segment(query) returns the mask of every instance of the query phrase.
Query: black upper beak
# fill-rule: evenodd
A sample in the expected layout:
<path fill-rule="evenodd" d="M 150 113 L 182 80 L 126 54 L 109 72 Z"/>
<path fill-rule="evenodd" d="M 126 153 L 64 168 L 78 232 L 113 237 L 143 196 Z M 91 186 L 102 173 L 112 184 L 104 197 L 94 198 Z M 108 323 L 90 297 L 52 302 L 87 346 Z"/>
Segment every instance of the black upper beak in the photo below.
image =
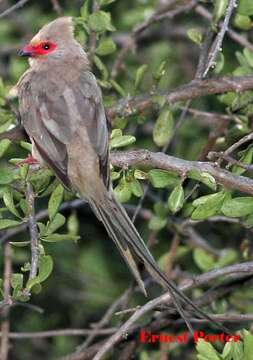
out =
<path fill-rule="evenodd" d="M 18 56 L 25 57 L 31 57 L 32 55 L 32 53 L 28 51 L 20 50 L 18 52 Z"/>

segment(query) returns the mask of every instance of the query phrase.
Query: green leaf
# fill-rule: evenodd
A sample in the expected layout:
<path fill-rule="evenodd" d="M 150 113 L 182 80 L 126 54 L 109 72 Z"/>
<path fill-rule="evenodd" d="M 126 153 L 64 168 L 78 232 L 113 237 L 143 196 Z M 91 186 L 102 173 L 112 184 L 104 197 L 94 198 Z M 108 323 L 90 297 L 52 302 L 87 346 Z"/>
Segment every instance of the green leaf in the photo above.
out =
<path fill-rule="evenodd" d="M 11 276 L 11 285 L 13 289 L 17 288 L 18 287 L 21 289 L 23 286 L 23 274 L 17 273 L 13 273 Z"/>
<path fill-rule="evenodd" d="M 19 203 L 20 208 L 25 216 L 28 216 L 29 210 L 28 205 L 25 199 L 21 199 Z"/>
<path fill-rule="evenodd" d="M 162 77 L 164 76 L 166 71 L 165 72 L 166 63 L 167 63 L 166 61 L 162 61 L 159 66 L 157 70 L 154 72 L 153 76 L 157 83 L 158 82 L 159 82 Z"/>
<path fill-rule="evenodd" d="M 212 343 L 207 342 L 202 339 L 199 339 L 196 346 L 196 349 L 198 353 L 197 358 L 199 360 L 205 359 L 206 360 L 220 360 L 220 358 L 217 352 L 211 344 Z"/>
<path fill-rule="evenodd" d="M 101 56 L 105 56 L 110 54 L 114 52 L 116 49 L 116 45 L 113 40 L 109 37 L 108 37 L 100 40 L 98 47 L 96 49 L 96 53 Z"/>
<path fill-rule="evenodd" d="M 244 48 L 243 53 L 250 67 L 253 68 L 253 52 L 247 48 Z"/>
<path fill-rule="evenodd" d="M 213 15 L 215 24 L 216 23 L 218 23 L 221 18 L 225 15 L 228 4 L 228 0 L 215 0 L 214 6 L 214 10 Z"/>
<path fill-rule="evenodd" d="M 222 353 L 221 357 L 222 355 L 222 359 L 227 360 L 232 360 L 232 342 L 226 342 L 226 343 L 223 349 Z"/>
<path fill-rule="evenodd" d="M 111 174 L 111 180 L 114 181 L 120 178 L 121 173 L 120 172 L 112 171 Z"/>
<path fill-rule="evenodd" d="M 223 267 L 228 265 L 234 263 L 234 262 L 237 258 L 237 252 L 233 249 L 227 248 L 229 249 L 226 249 L 222 250 L 222 253 L 215 265 L 217 267 Z"/>
<path fill-rule="evenodd" d="M 30 244 L 30 241 L 19 241 L 17 242 L 9 242 L 12 246 L 19 247 L 24 247 Z"/>
<path fill-rule="evenodd" d="M 74 212 L 68 217 L 67 226 L 67 227 L 69 234 L 73 235 L 77 235 L 79 231 L 79 223 L 78 218 L 75 212 Z"/>
<path fill-rule="evenodd" d="M 195 43 L 199 45 L 203 42 L 202 41 L 203 36 L 200 30 L 195 28 L 194 28 L 187 30 L 187 35 L 190 39 L 191 40 Z"/>
<path fill-rule="evenodd" d="M 135 143 L 136 139 L 134 136 L 128 135 L 124 135 L 122 136 L 116 137 L 111 140 L 110 145 L 111 149 L 123 147 L 130 145 L 134 143 Z"/>
<path fill-rule="evenodd" d="M 240 217 L 248 215 L 252 213 L 253 211 L 253 197 L 238 197 L 225 201 L 221 209 L 221 210 L 225 216 L 232 217 Z"/>
<path fill-rule="evenodd" d="M 156 215 L 161 218 L 167 218 L 167 216 L 169 212 L 167 208 L 163 202 L 161 201 L 157 202 L 156 202 L 154 206 L 154 210 L 155 214 Z"/>
<path fill-rule="evenodd" d="M 126 95 L 126 93 L 122 86 L 118 85 L 120 84 L 115 81 L 116 80 L 111 79 L 110 82 L 112 86 L 119 94 L 120 95 L 123 97 L 127 96 Z"/>
<path fill-rule="evenodd" d="M 162 146 L 166 145 L 171 138 L 173 134 L 174 124 L 174 120 L 173 115 L 170 109 L 166 106 L 165 106 L 160 113 L 159 117 L 156 121 L 153 131 L 153 139 L 156 145 L 161 146 Z"/>
<path fill-rule="evenodd" d="M 30 152 L 32 152 L 32 144 L 28 142 L 22 141 L 20 142 L 20 146 Z"/>
<path fill-rule="evenodd" d="M 212 216 L 216 215 L 220 210 L 225 199 L 227 195 L 227 194 L 223 192 L 219 192 L 219 193 L 203 196 L 197 199 L 192 203 L 194 207 L 196 207 L 191 216 L 192 220 L 203 220 Z"/>
<path fill-rule="evenodd" d="M 10 187 L 7 187 L 3 195 L 3 200 L 6 206 L 10 212 L 19 218 L 21 218 L 21 217 L 15 206 L 13 198 L 13 193 Z"/>
<path fill-rule="evenodd" d="M 175 187 L 171 193 L 168 200 L 168 204 L 169 208 L 173 214 L 177 212 L 182 209 L 184 202 L 184 190 L 182 186 L 183 185 L 179 185 Z"/>
<path fill-rule="evenodd" d="M 84 19 L 82 20 L 87 20 L 89 15 L 89 6 L 90 0 L 86 0 L 80 9 L 80 13 L 82 18 Z"/>
<path fill-rule="evenodd" d="M 53 261 L 51 256 L 49 255 L 44 255 L 40 257 L 39 262 L 39 274 L 35 278 L 31 279 L 28 281 L 26 286 L 28 290 L 31 290 L 34 285 L 39 284 L 47 279 L 51 273 L 53 269 Z"/>
<path fill-rule="evenodd" d="M 149 226 L 148 224 L 149 229 L 156 231 L 158 231 L 165 227 L 167 223 L 167 219 L 166 218 L 162 218 L 158 216 L 154 215 L 149 222 Z"/>
<path fill-rule="evenodd" d="M 42 239 L 40 240 L 51 243 L 63 241 L 76 241 L 80 239 L 80 236 L 78 236 L 70 234 L 61 234 L 56 233 L 52 234 L 46 235 L 40 238 Z"/>
<path fill-rule="evenodd" d="M 187 173 L 187 177 L 201 182 L 210 188 L 215 191 L 217 187 L 216 181 L 214 177 L 208 173 L 206 172 L 201 172 L 197 170 L 192 170 Z"/>
<path fill-rule="evenodd" d="M 63 198 L 64 190 L 63 186 L 60 183 L 55 189 L 51 195 L 49 200 L 48 207 L 48 211 L 50 220 L 52 220 L 55 216 L 58 211 L 59 208 Z"/>
<path fill-rule="evenodd" d="M 116 30 L 112 24 L 111 21 L 111 14 L 100 10 L 93 13 L 89 16 L 88 22 L 89 26 L 91 29 L 92 30 L 99 33 L 102 33 L 106 31 L 114 31 Z"/>
<path fill-rule="evenodd" d="M 148 176 L 149 180 L 154 188 L 163 188 L 169 186 L 177 185 L 177 184 L 179 180 L 178 176 L 171 172 L 164 170 L 157 169 L 153 169 L 149 171 Z"/>
<path fill-rule="evenodd" d="M 5 153 L 8 149 L 11 143 L 11 141 L 7 139 L 3 139 L 5 140 L 1 140 L 0 143 L 0 158 L 2 158 Z"/>
<path fill-rule="evenodd" d="M 139 180 L 144 180 L 148 179 L 148 174 L 145 172 L 138 169 L 135 169 L 134 173 L 134 177 Z"/>
<path fill-rule="evenodd" d="M 66 220 L 64 216 L 62 214 L 58 213 L 57 213 L 53 219 L 47 225 L 46 230 L 46 234 L 51 234 L 55 232 L 58 229 L 64 225 Z"/>
<path fill-rule="evenodd" d="M 116 1 L 117 0 L 98 0 L 98 2 L 100 5 L 101 6 L 105 6 L 110 4 Z"/>
<path fill-rule="evenodd" d="M 249 16 L 253 15 L 253 4 L 252 0 L 240 0 L 239 3 L 238 10 L 237 10 L 239 14 Z"/>
<path fill-rule="evenodd" d="M 235 360 L 245 360 L 244 355 L 243 347 L 243 343 L 240 341 L 236 342 L 232 342 L 231 344 L 232 352 L 232 359 Z M 251 357 L 252 359 L 252 356 Z"/>
<path fill-rule="evenodd" d="M 253 153 L 253 147 L 249 147 L 246 151 L 244 151 L 242 156 L 240 157 L 239 161 L 247 165 L 248 165 L 252 163 Z M 247 170 L 237 165 L 236 165 L 232 167 L 232 171 L 234 174 L 241 175 Z"/>
<path fill-rule="evenodd" d="M 1 169 L 0 174 L 0 185 L 6 185 L 11 183 L 15 178 L 14 170 L 8 169 L 9 170 L 5 169 Z"/>
<path fill-rule="evenodd" d="M 38 273 L 39 282 L 43 282 L 44 281 L 48 278 L 51 273 L 53 269 L 53 261 L 51 256 L 49 255 L 43 255 L 45 256 L 41 256 L 39 260 L 39 275 Z"/>
<path fill-rule="evenodd" d="M 131 197 L 132 192 L 131 190 L 131 186 L 129 182 L 127 182 L 125 178 L 122 178 L 119 183 L 114 189 L 114 193 L 119 202 L 123 203 L 129 201 Z"/>
<path fill-rule="evenodd" d="M 130 182 L 130 186 L 132 194 L 133 194 L 137 197 L 139 197 L 143 196 L 143 190 L 141 185 L 139 181 L 134 178 L 132 178 Z"/>
<path fill-rule="evenodd" d="M 20 175 L 23 180 L 26 180 L 29 170 L 29 165 L 27 164 L 22 164 L 20 167 Z"/>
<path fill-rule="evenodd" d="M 252 22 L 250 17 L 248 16 L 242 15 L 238 13 L 237 13 L 234 19 L 234 25 L 238 28 L 246 31 L 251 29 L 252 27 Z"/>
<path fill-rule="evenodd" d="M 146 64 L 141 65 L 138 69 L 137 69 L 135 77 L 135 88 L 136 90 L 139 86 L 142 80 L 144 75 L 146 72 L 148 68 L 148 65 Z"/>
<path fill-rule="evenodd" d="M 214 69 L 214 73 L 217 74 L 218 74 L 223 70 L 225 62 L 225 58 L 222 52 L 219 52 L 217 59 L 217 61 L 216 65 Z"/>
<path fill-rule="evenodd" d="M 124 134 L 122 134 L 122 130 L 120 129 L 113 129 L 111 133 L 111 139 L 118 138 L 116 137 L 120 137 Z"/>
<path fill-rule="evenodd" d="M 106 66 L 104 64 L 98 56 L 94 56 L 94 63 L 98 69 L 101 73 L 103 80 L 104 80 L 108 79 L 109 73 Z"/>
<path fill-rule="evenodd" d="M 1 230 L 14 227 L 18 226 L 18 225 L 22 224 L 22 221 L 18 221 L 9 219 L 0 219 L 0 230 Z"/>
<path fill-rule="evenodd" d="M 203 249 L 201 248 L 195 248 L 193 251 L 193 256 L 195 264 L 203 271 L 208 271 L 214 268 L 215 264 L 215 260 L 213 256 Z"/>
<path fill-rule="evenodd" d="M 243 332 L 243 337 L 244 351 L 244 355 L 243 360 L 250 360 L 252 359 L 253 349 L 253 335 L 248 331 L 244 329 Z"/>
<path fill-rule="evenodd" d="M 53 175 L 51 170 L 47 169 L 40 169 L 31 175 L 30 180 L 31 181 L 34 188 L 37 193 L 39 192 L 41 193 L 48 190 L 51 177 Z"/>

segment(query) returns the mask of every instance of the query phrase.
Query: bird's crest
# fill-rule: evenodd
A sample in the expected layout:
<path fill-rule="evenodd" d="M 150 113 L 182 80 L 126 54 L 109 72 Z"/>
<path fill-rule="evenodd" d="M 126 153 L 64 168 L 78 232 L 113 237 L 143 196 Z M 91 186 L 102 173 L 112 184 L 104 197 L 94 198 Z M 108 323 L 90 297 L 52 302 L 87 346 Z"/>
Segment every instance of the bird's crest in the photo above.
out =
<path fill-rule="evenodd" d="M 72 17 L 60 17 L 46 25 L 42 27 L 42 28 L 34 37 L 31 42 L 32 45 L 32 43 L 36 43 L 41 40 L 52 40 L 58 41 L 62 39 L 65 40 L 73 38 L 74 29 Z"/>

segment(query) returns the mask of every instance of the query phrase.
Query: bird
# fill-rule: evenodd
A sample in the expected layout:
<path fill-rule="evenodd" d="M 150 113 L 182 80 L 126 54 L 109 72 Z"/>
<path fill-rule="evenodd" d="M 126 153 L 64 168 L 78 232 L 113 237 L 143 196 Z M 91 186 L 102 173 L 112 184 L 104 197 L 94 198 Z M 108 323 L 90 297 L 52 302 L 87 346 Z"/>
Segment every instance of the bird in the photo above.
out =
<path fill-rule="evenodd" d="M 121 204 L 117 200 L 114 194 L 110 177 L 109 128 L 103 103 L 102 94 L 95 76 L 91 71 L 87 54 L 74 36 L 74 23 L 72 17 L 67 16 L 58 18 L 42 27 L 27 45 L 22 48 L 19 55 L 28 57 L 30 67 L 20 78 L 17 85 L 19 102 L 19 111 L 22 124 L 32 143 L 32 157 L 43 166 L 47 166 L 53 170 L 56 176 L 66 189 L 76 193 L 87 201 L 96 216 L 103 224 L 109 235 L 115 243 L 142 291 L 146 296 L 146 290 L 138 268 L 137 261 L 141 262 L 156 282 L 160 284 L 169 291 L 176 308 L 192 333 L 193 329 L 183 307 L 187 304 L 198 316 L 207 319 L 219 327 L 221 326 L 200 309 L 161 271 L 148 248 Z"/>

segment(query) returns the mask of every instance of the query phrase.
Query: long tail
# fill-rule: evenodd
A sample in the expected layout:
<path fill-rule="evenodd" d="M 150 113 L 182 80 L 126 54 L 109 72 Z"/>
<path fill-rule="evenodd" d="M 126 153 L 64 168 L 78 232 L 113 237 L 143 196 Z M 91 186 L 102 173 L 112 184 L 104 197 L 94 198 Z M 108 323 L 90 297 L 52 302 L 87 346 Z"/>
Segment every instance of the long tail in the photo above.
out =
<path fill-rule="evenodd" d="M 159 268 L 152 255 L 128 216 L 125 210 L 115 198 L 112 192 L 110 193 L 106 192 L 103 197 L 103 200 L 98 202 L 94 199 L 89 199 L 89 203 L 97 216 L 103 223 L 108 233 L 116 244 L 126 262 L 143 292 L 146 296 L 146 291 L 137 266 L 134 257 L 139 258 L 153 278 L 162 285 L 165 289 L 169 290 L 175 305 L 179 313 L 185 321 L 190 331 L 193 332 L 192 327 L 181 305 L 176 296 L 185 304 L 190 305 L 197 315 L 211 322 L 228 334 L 228 330 L 209 316 L 195 305 L 193 301 L 191 300 L 181 291 L 177 287 L 172 281 L 168 280 L 164 273 Z"/>

